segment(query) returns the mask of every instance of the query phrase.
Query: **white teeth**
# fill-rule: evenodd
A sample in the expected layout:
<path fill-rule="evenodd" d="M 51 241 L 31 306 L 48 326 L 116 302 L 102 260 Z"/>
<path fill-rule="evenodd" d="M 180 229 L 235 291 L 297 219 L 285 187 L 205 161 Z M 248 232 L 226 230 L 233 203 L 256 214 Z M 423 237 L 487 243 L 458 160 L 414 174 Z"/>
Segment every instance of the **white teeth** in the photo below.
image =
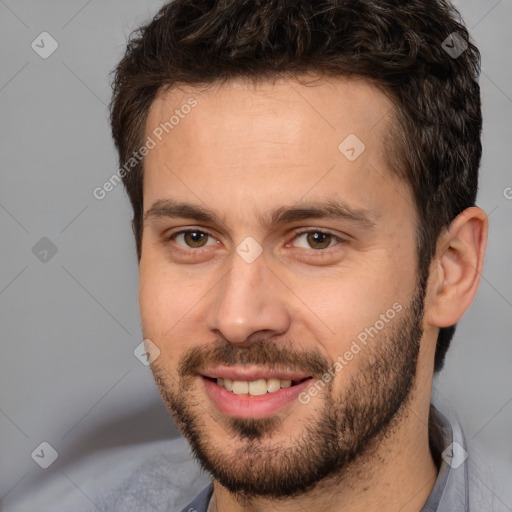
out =
<path fill-rule="evenodd" d="M 228 391 L 232 391 L 233 389 L 233 387 L 234 381 L 230 379 L 224 379 L 223 382 L 223 387 L 225 387 Z"/>
<path fill-rule="evenodd" d="M 290 387 L 292 384 L 292 380 L 283 380 L 272 378 L 267 380 L 263 379 L 252 381 L 240 381 L 228 379 L 217 378 L 216 381 L 218 385 L 236 394 L 248 394 L 252 396 L 257 396 L 275 392 L 282 388 Z"/>
<path fill-rule="evenodd" d="M 267 380 L 267 388 L 269 393 L 277 391 L 281 388 L 281 380 L 272 378 Z"/>
<path fill-rule="evenodd" d="M 267 387 L 266 380 L 264 379 L 259 379 L 261 380 L 253 381 L 249 382 L 248 389 L 249 394 L 255 396 L 262 395 L 267 393 Z"/>
<path fill-rule="evenodd" d="M 233 385 L 232 392 L 236 394 L 248 394 L 249 387 L 249 383 L 246 381 L 238 381 L 234 380 Z"/>

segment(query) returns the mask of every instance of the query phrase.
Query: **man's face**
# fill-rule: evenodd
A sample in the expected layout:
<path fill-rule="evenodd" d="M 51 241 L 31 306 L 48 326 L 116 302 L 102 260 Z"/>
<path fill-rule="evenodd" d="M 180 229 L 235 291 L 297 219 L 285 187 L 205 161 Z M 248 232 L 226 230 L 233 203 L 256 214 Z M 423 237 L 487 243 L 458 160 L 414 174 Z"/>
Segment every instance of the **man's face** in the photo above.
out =
<path fill-rule="evenodd" d="M 280 496 L 298 494 L 341 471 L 389 430 L 401 413 L 413 384 L 421 334 L 423 294 L 417 287 L 416 218 L 409 188 L 391 174 L 385 141 L 393 105 L 381 92 L 360 80 L 335 79 L 310 87 L 284 81 L 251 85 L 236 81 L 202 90 L 186 87 L 158 97 L 150 110 L 145 133 L 157 142 L 145 159 L 144 196 L 145 218 L 140 266 L 140 303 L 143 333 L 161 352 L 151 365 L 160 393 L 203 466 L 228 489 L 247 495 Z M 230 379 L 224 386 L 216 383 L 216 377 Z M 166 131 L 160 127 L 174 116 Z"/>

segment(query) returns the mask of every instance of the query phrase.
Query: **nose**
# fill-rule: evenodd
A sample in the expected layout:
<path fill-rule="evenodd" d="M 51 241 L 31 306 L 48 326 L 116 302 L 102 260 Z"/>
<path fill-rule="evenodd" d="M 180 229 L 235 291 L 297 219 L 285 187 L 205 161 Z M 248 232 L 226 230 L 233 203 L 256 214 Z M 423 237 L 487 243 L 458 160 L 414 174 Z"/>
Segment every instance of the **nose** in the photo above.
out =
<path fill-rule="evenodd" d="M 218 285 L 212 292 L 213 298 L 206 315 L 207 328 L 212 332 L 222 335 L 225 339 L 234 344 L 245 344 L 252 334 L 265 332 L 265 336 L 281 335 L 286 332 L 290 326 L 291 315 L 287 306 L 286 289 L 273 272 L 268 268 L 263 254 L 250 264 L 235 253 L 230 261 L 230 270 Z"/>

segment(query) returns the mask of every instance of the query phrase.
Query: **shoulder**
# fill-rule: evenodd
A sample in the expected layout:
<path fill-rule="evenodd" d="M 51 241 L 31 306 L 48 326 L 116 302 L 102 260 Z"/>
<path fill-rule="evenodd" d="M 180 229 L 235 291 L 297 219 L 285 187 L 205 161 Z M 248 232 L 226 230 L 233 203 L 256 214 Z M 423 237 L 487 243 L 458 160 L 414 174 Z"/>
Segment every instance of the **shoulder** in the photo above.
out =
<path fill-rule="evenodd" d="M 196 496 L 210 481 L 209 477 L 203 472 L 193 458 L 188 444 L 184 438 L 180 437 L 175 439 L 114 448 L 97 452 L 66 466 L 53 474 L 21 500 L 6 508 L 4 512 L 18 512 L 36 509 L 40 512 L 90 512 L 100 510 L 104 512 L 118 512 L 173 511 L 180 510 Z"/>
<path fill-rule="evenodd" d="M 476 512 L 484 510 L 495 512 L 510 512 L 510 488 L 507 490 L 503 480 L 497 472 L 495 468 L 491 467 L 486 457 L 483 456 L 481 447 L 477 444 L 471 443 L 468 447 L 468 477 L 469 511 Z"/>
<path fill-rule="evenodd" d="M 208 477 L 199 467 L 192 456 L 187 442 L 181 437 L 175 440 L 153 443 L 143 447 L 137 458 L 138 462 L 124 478 L 113 488 L 105 489 L 98 498 L 98 507 L 106 512 L 155 511 L 170 511 L 179 510 L 195 496 L 210 481 Z"/>
<path fill-rule="evenodd" d="M 510 492 L 506 492 L 503 480 L 489 464 L 488 458 L 483 456 L 482 447 L 473 439 L 468 439 L 454 411 L 449 408 L 445 408 L 442 414 L 434 405 L 431 410 L 439 435 L 431 438 L 437 438 L 433 451 L 439 455 L 440 467 L 437 480 L 423 511 L 448 511 L 453 512 L 457 510 L 473 512 L 487 511 L 491 512 L 511 512 L 512 510 L 507 504 L 510 500 Z"/>

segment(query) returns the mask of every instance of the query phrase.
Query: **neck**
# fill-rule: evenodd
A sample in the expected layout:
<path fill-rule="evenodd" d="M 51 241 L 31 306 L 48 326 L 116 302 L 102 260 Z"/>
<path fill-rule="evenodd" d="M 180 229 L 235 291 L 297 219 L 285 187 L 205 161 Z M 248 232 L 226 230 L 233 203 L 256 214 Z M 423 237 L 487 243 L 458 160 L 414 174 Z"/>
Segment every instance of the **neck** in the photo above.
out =
<path fill-rule="evenodd" d="M 384 434 L 375 440 L 360 457 L 344 469 L 342 474 L 321 482 L 312 490 L 301 495 L 278 501 L 262 497 L 243 501 L 213 480 L 214 490 L 211 509 L 215 512 L 284 512 L 300 510 L 328 512 L 370 512 L 386 510 L 399 510 L 403 512 L 419 512 L 427 500 L 436 480 L 438 470 L 431 452 L 429 441 L 429 418 L 430 404 L 429 400 L 412 399 L 404 407 Z"/>

